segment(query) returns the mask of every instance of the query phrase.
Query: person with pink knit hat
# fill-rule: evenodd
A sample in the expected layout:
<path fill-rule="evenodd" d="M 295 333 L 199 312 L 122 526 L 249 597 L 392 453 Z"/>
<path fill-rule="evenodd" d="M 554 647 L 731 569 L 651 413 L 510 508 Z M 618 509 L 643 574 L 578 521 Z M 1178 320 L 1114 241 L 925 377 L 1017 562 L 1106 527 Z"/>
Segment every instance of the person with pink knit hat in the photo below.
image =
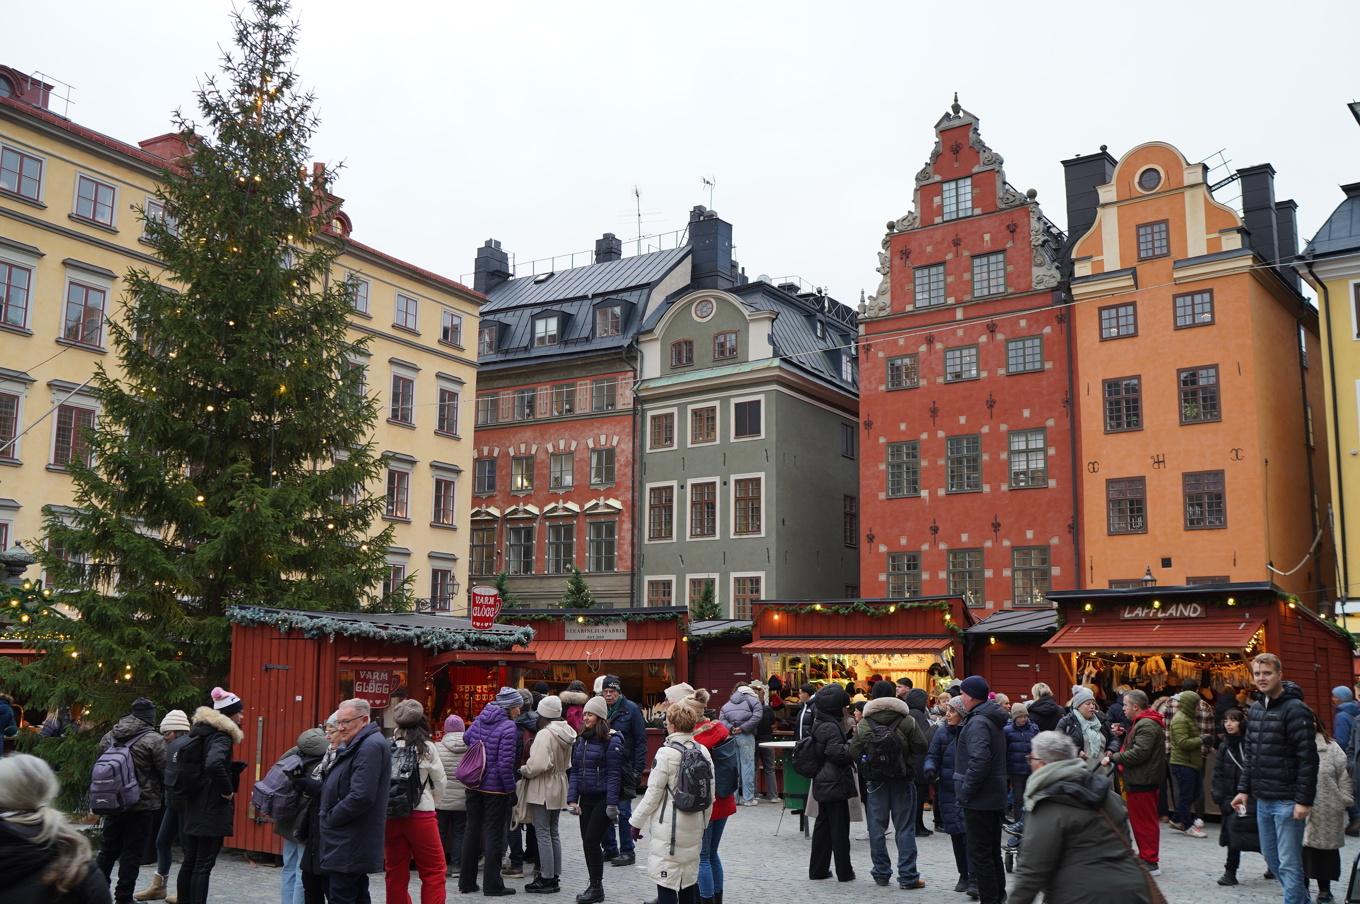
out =
<path fill-rule="evenodd" d="M 463 739 L 465 728 L 464 720 L 456 714 L 451 714 L 444 720 L 443 733 L 437 749 L 445 769 L 446 781 L 442 798 L 436 805 L 436 814 L 446 862 L 446 876 L 457 877 L 460 872 L 461 854 L 467 814 L 467 789 L 456 777 L 456 772 L 467 750 L 467 746 Z"/>

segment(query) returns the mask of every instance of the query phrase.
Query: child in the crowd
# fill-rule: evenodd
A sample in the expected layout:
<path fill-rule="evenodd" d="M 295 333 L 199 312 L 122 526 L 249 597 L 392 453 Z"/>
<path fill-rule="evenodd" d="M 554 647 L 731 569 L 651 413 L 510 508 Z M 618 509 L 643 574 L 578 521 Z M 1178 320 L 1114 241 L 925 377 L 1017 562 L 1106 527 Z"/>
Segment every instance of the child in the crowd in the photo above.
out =
<path fill-rule="evenodd" d="M 1029 757 L 1032 740 L 1038 732 L 1038 727 L 1029 718 L 1026 704 L 1018 702 L 1010 707 L 1011 719 L 1004 728 L 1007 746 L 1006 765 L 1011 798 L 1011 819 L 1023 821 L 1023 798 L 1030 771 Z"/>

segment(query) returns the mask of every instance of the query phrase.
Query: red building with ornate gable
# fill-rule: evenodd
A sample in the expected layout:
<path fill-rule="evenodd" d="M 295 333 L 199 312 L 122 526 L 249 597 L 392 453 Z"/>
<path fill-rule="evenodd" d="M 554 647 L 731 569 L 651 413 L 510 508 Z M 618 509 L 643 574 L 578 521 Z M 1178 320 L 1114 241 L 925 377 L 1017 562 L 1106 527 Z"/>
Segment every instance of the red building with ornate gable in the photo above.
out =
<path fill-rule="evenodd" d="M 861 560 L 861 592 L 867 596 L 901 598 L 959 593 L 977 610 L 1047 605 L 1047 590 L 1076 587 L 1080 559 L 1074 520 L 1076 490 L 1069 320 L 1059 302 L 1059 259 L 1063 236 L 1044 216 L 1032 192 L 1020 192 L 1006 181 L 1002 158 L 981 139 L 977 118 L 959 106 L 957 100 L 935 126 L 937 139 L 928 163 L 917 173 L 912 210 L 889 224 L 879 257 L 880 286 L 861 312 L 861 509 L 865 543 Z"/>

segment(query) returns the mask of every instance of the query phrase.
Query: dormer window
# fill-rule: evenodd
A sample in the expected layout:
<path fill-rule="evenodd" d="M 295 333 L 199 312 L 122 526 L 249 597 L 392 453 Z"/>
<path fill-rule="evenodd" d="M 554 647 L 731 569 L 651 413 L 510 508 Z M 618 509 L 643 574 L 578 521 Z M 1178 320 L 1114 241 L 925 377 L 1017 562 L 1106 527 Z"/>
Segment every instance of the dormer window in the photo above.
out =
<path fill-rule="evenodd" d="M 964 178 L 943 183 L 942 189 L 942 219 L 948 221 L 972 214 L 972 190 L 971 177 Z"/>
<path fill-rule="evenodd" d="M 596 338 L 616 336 L 620 334 L 622 317 L 620 305 L 609 305 L 595 309 L 595 334 Z"/>
<path fill-rule="evenodd" d="M 815 332 L 817 340 L 824 340 L 826 337 L 825 323 L 818 319 L 815 324 Z"/>
<path fill-rule="evenodd" d="M 559 343 L 559 315 L 550 315 L 534 319 L 534 347 L 552 346 Z"/>
<path fill-rule="evenodd" d="M 481 324 L 479 329 L 478 350 L 479 355 L 485 355 L 494 354 L 497 350 L 497 336 L 498 326 L 494 323 Z"/>
<path fill-rule="evenodd" d="M 854 357 L 848 353 L 842 353 L 841 358 L 841 376 L 843 381 L 847 383 L 854 383 Z"/>

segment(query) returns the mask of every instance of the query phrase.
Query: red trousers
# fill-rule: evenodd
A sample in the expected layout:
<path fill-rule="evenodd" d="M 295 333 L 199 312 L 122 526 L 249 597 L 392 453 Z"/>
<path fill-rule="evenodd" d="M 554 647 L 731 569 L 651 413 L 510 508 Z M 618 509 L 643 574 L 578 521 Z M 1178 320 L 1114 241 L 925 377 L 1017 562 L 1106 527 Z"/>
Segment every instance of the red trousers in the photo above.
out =
<path fill-rule="evenodd" d="M 410 875 L 410 860 L 415 860 L 421 881 L 421 904 L 445 904 L 446 896 L 444 856 L 434 811 L 413 811 L 408 817 L 394 819 L 390 818 L 386 821 L 384 858 L 386 899 L 389 904 L 413 904 L 408 891 Z"/>
<path fill-rule="evenodd" d="M 1138 857 L 1146 863 L 1155 866 L 1159 860 L 1160 823 L 1158 811 L 1158 791 L 1128 791 L 1126 795 L 1127 810 L 1133 836 L 1138 848 Z"/>

